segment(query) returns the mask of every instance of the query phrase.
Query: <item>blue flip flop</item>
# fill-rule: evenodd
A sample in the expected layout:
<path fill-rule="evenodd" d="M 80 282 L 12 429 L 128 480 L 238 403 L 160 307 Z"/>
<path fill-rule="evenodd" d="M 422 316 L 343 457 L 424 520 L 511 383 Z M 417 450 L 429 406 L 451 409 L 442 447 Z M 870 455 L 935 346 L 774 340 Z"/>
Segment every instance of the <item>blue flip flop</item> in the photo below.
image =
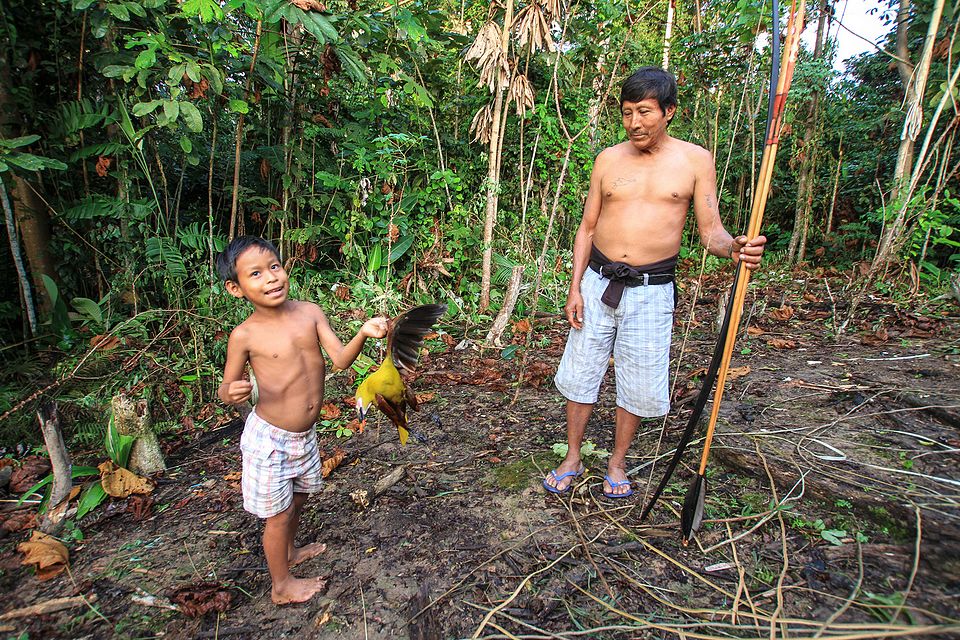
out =
<path fill-rule="evenodd" d="M 616 481 L 612 480 L 609 475 L 605 475 L 604 479 L 614 491 L 617 488 L 625 485 L 629 487 L 631 484 L 630 480 Z M 613 499 L 619 499 L 626 498 L 633 495 L 634 491 L 631 487 L 628 492 L 620 494 L 616 493 L 611 493 L 604 490 L 603 495 L 608 498 Z"/>
<path fill-rule="evenodd" d="M 550 471 L 549 475 L 559 484 L 561 482 L 566 478 L 573 476 L 574 479 L 579 478 L 585 472 L 585 468 L 581 467 L 578 471 L 571 471 L 558 475 L 557 476 L 556 469 Z M 573 481 L 572 479 L 564 489 L 558 489 L 548 484 L 546 477 L 543 481 L 543 487 L 548 491 L 555 494 L 564 494 L 572 489 Z"/>

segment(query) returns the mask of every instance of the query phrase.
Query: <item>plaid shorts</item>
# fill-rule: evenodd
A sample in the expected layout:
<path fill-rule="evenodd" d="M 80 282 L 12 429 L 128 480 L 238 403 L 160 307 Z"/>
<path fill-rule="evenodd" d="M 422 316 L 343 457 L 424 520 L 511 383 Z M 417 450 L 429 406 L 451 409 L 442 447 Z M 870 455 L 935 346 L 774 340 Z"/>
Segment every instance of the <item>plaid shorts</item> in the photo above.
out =
<path fill-rule="evenodd" d="M 673 321 L 674 301 L 673 283 L 625 288 L 618 309 L 612 309 L 600 300 L 609 281 L 591 269 L 586 269 L 581 282 L 581 291 L 584 302 L 584 320 L 582 330 L 571 329 L 555 378 L 555 386 L 568 400 L 585 404 L 596 404 L 600 386 L 609 364 L 610 355 L 614 355 L 614 363 L 618 406 L 636 416 L 652 417 L 665 415 L 669 409 L 669 360 Z"/>
<path fill-rule="evenodd" d="M 292 432 L 276 427 L 262 419 L 253 410 L 247 418 L 240 442 L 243 461 L 242 488 L 244 509 L 260 518 L 267 518 L 278 514 L 290 507 L 294 493 L 313 493 L 320 489 L 322 482 L 322 466 L 317 444 L 315 427 L 303 432 Z"/>

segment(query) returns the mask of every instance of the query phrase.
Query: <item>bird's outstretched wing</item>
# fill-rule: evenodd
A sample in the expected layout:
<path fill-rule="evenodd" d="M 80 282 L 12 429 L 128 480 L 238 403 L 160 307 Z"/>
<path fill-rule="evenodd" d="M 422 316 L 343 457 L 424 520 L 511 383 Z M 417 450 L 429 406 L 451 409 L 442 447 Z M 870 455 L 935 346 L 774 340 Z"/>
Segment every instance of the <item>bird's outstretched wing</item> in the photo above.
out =
<path fill-rule="evenodd" d="M 424 337 L 435 323 L 446 311 L 446 305 L 440 304 L 431 304 L 414 307 L 396 318 L 392 321 L 388 339 L 388 350 L 396 366 L 400 369 L 410 371 L 414 369 L 418 361 L 419 351 Z"/>

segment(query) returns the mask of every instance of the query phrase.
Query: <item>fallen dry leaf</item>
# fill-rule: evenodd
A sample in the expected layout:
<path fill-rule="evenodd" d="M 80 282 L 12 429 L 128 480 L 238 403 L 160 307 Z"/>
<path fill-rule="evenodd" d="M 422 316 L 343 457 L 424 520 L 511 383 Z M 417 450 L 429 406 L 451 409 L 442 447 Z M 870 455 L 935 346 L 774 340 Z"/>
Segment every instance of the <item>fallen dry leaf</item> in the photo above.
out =
<path fill-rule="evenodd" d="M 335 447 L 333 453 L 328 457 L 321 453 L 322 459 L 322 477 L 326 478 L 342 463 L 346 456 L 346 451 L 340 447 Z"/>
<path fill-rule="evenodd" d="M 811 293 L 805 293 L 803 296 L 804 300 L 813 303 L 819 302 L 819 298 L 815 295 Z"/>
<path fill-rule="evenodd" d="M 53 537 L 39 531 L 35 530 L 29 540 L 18 545 L 18 551 L 25 554 L 22 565 L 37 565 L 37 578 L 42 581 L 48 580 L 58 575 L 65 569 L 69 559 L 69 554 L 67 548 Z"/>
<path fill-rule="evenodd" d="M 797 347 L 797 344 L 795 340 L 779 338 L 772 338 L 767 340 L 767 344 L 775 348 L 782 349 L 793 349 Z"/>
<path fill-rule="evenodd" d="M 513 333 L 517 334 L 526 333 L 530 331 L 531 327 L 529 320 L 523 319 L 513 323 Z"/>
<path fill-rule="evenodd" d="M 18 494 L 22 493 L 34 485 L 44 476 L 50 472 L 51 468 L 50 462 L 47 458 L 40 456 L 33 455 L 25 457 L 20 466 L 12 472 L 9 483 L 9 492 Z"/>
<path fill-rule="evenodd" d="M 778 309 L 771 311 L 771 317 L 778 321 L 787 321 L 793 316 L 794 312 L 793 308 L 787 305 L 784 305 Z"/>
<path fill-rule="evenodd" d="M 399 239 L 400 231 L 398 227 L 391 223 L 388 227 L 388 237 L 391 243 L 395 243 Z"/>
<path fill-rule="evenodd" d="M 169 598 L 171 602 L 177 605 L 181 612 L 190 617 L 199 617 L 211 611 L 226 612 L 232 603 L 233 592 L 217 583 L 201 583 L 180 588 L 173 591 Z"/>
<path fill-rule="evenodd" d="M 92 337 L 89 342 L 90 346 L 98 348 L 102 351 L 106 351 L 114 349 L 120 344 L 120 340 L 116 336 L 108 334 L 100 334 Z"/>
<path fill-rule="evenodd" d="M 224 478 L 225 481 L 237 481 L 242 479 L 242 472 L 238 471 L 233 471 L 235 472 L 228 473 Z"/>
<path fill-rule="evenodd" d="M 886 343 L 889 339 L 889 334 L 885 328 L 881 328 L 872 333 L 861 336 L 861 343 L 867 346 L 874 346 Z"/>
<path fill-rule="evenodd" d="M 763 329 L 754 325 L 752 325 L 747 328 L 748 335 L 754 335 L 752 336 L 762 335 L 766 332 Z"/>
<path fill-rule="evenodd" d="M 748 366 L 742 366 L 728 369 L 727 378 L 729 380 L 734 380 L 740 377 L 743 377 L 751 372 L 751 368 Z"/>
<path fill-rule="evenodd" d="M 340 408 L 335 404 L 331 402 L 327 402 L 321 407 L 320 414 L 321 419 L 332 420 L 338 418 L 341 414 Z"/>
<path fill-rule="evenodd" d="M 4 519 L 0 527 L 5 530 L 12 533 L 33 528 L 37 526 L 36 513 L 32 511 L 24 510 L 20 510 L 14 512 Z"/>
<path fill-rule="evenodd" d="M 435 396 L 435 393 L 430 392 L 421 393 L 415 394 L 416 399 L 418 405 L 427 403 L 433 400 Z"/>
<path fill-rule="evenodd" d="M 155 484 L 147 478 L 139 476 L 128 470 L 117 466 L 111 461 L 106 461 L 98 466 L 101 473 L 101 482 L 105 492 L 112 497 L 125 498 L 133 494 L 148 494 L 153 491 Z"/>

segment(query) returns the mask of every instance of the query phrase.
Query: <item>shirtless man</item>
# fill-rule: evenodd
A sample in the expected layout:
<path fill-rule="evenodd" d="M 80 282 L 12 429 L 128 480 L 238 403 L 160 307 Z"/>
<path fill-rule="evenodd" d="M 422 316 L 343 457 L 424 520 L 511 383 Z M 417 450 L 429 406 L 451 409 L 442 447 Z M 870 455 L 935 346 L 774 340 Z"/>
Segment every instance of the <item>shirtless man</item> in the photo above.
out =
<path fill-rule="evenodd" d="M 321 578 L 302 579 L 291 576 L 289 568 L 323 552 L 326 545 L 318 542 L 295 548 L 294 539 L 307 495 L 320 489 L 322 477 L 315 424 L 323 402 L 325 369 L 322 347 L 338 370 L 348 368 L 359 354 L 366 339 L 386 336 L 386 318 L 370 318 L 346 345 L 340 342 L 319 305 L 288 299 L 289 281 L 275 246 L 260 237 L 244 236 L 234 239 L 216 260 L 228 294 L 252 303 L 253 313 L 230 333 L 223 381 L 217 394 L 225 403 L 240 404 L 250 399 L 254 385 L 243 377 L 248 364 L 254 371 L 258 388 L 258 402 L 247 418 L 240 443 L 243 461 L 242 488 L 244 509 L 265 520 L 263 546 L 272 583 L 272 602 L 283 604 L 306 601 L 325 587 Z"/>
<path fill-rule="evenodd" d="M 554 382 L 566 399 L 568 453 L 562 463 L 543 480 L 545 490 L 564 494 L 585 470 L 579 457 L 585 429 L 612 353 L 615 361 L 617 399 L 614 446 L 602 489 L 608 498 L 624 498 L 634 493 L 626 474 L 626 455 L 642 417 L 664 416 L 669 409 L 669 356 L 674 304 L 673 273 L 687 214 L 692 201 L 700 238 L 709 253 L 743 263 L 750 269 L 758 268 L 766 238 L 732 237 L 721 225 L 713 157 L 706 149 L 670 136 L 666 130 L 676 111 L 676 81 L 672 74 L 655 67 L 643 67 L 623 82 L 620 99 L 622 122 L 629 140 L 603 150 L 595 161 L 581 223 L 574 239 L 572 279 L 564 311 L 572 328 Z"/>

